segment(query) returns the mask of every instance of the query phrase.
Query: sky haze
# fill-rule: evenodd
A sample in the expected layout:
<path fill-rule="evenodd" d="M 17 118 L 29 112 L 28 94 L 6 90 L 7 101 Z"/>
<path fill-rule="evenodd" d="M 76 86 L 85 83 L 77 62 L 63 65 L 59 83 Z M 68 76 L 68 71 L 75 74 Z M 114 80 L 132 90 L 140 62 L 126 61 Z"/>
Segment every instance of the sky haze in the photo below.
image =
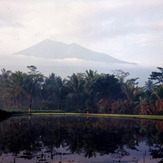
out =
<path fill-rule="evenodd" d="M 10 55 L 29 47 L 45 39 L 50 39 L 66 43 L 66 44 L 75 43 L 79 44 L 89 49 L 99 52 L 105 53 L 116 58 L 130 62 L 135 62 L 143 66 L 152 67 L 163 66 L 163 0 L 143 0 L 145 1 L 137 0 L 99 0 L 31 0 L 0 0 L 0 65 L 4 65 L 7 57 L 8 59 L 7 64 L 12 63 L 9 59 Z"/>

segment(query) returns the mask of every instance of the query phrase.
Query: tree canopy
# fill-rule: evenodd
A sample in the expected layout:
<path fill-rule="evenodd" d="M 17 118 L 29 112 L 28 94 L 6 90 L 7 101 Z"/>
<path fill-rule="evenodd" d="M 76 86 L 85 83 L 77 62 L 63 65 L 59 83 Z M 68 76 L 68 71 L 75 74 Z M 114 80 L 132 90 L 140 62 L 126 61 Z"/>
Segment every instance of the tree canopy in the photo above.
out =
<path fill-rule="evenodd" d="M 139 87 L 138 82 L 137 83 L 138 78 L 129 78 L 129 73 L 121 70 L 117 70 L 112 74 L 96 73 L 98 71 L 88 70 L 84 73 L 74 73 L 70 76 L 63 80 L 60 76 L 57 76 L 53 73 L 46 77 L 36 69 L 38 68 L 32 65 L 27 67 L 30 71 L 27 73 L 19 71 L 13 72 L 9 70 L 2 69 L 2 73 L 0 75 L 0 104 L 1 108 L 6 109 L 19 109 L 26 110 L 37 109 L 58 110 L 68 112 L 83 112 L 106 113 L 138 114 L 163 114 L 163 68 L 159 67 L 158 68 L 160 72 L 152 72 L 150 76 L 150 80 L 146 82 L 144 87 Z"/>

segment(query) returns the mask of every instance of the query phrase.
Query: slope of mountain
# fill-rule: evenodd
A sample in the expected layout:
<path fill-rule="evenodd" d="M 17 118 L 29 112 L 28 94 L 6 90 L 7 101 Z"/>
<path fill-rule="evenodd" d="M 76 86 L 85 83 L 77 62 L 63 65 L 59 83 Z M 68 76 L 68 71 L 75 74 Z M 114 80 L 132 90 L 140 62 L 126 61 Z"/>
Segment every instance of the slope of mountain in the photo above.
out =
<path fill-rule="evenodd" d="M 53 40 L 45 40 L 33 46 L 21 51 L 15 54 L 30 56 L 40 57 L 48 59 L 59 59 L 70 58 L 74 58 L 98 62 L 111 63 L 118 63 L 123 64 L 128 63 L 126 64 L 131 64 L 131 63 L 120 60 L 103 53 L 99 53 L 85 48 L 79 45 L 74 43 L 68 45 L 64 43 L 52 41 Z"/>

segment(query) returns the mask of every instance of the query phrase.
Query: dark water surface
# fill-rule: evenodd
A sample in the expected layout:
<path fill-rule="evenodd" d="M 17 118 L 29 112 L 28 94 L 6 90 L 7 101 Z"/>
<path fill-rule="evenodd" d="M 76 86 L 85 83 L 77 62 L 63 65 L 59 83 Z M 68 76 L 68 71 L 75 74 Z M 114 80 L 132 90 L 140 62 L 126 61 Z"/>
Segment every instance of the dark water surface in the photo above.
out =
<path fill-rule="evenodd" d="M 139 120 L 111 118 L 79 117 L 63 117 L 49 116 L 45 116 L 17 117 L 13 117 L 2 122 L 0 122 L 0 163 L 72 163 L 114 163 L 118 162 L 127 163 L 163 163 L 163 121 Z"/>

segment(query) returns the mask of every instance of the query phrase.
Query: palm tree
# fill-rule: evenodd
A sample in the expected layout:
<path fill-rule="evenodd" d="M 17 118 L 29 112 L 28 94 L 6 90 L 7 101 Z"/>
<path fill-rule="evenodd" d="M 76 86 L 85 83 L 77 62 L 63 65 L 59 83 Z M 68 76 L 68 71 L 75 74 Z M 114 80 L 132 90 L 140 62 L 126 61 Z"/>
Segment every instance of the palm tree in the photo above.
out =
<path fill-rule="evenodd" d="M 20 98 L 21 109 L 22 108 L 23 110 L 23 98 L 25 95 L 25 84 L 24 79 L 25 73 L 24 73 L 20 71 L 16 71 L 14 74 L 13 72 L 10 78 L 10 80 L 12 84 L 12 86 L 14 90 L 14 94 L 16 101 L 16 106 L 18 109 L 18 98 Z"/>
<path fill-rule="evenodd" d="M 44 79 L 43 75 L 39 72 L 38 72 L 36 67 L 32 65 L 33 66 L 27 66 L 28 69 L 30 69 L 30 73 L 29 71 L 28 74 L 24 76 L 25 81 L 24 79 L 25 84 L 24 87 L 27 97 L 28 95 L 29 103 L 29 114 L 31 110 L 33 105 L 34 98 L 40 94 L 43 81 L 44 81 Z"/>
<path fill-rule="evenodd" d="M 41 93 L 41 97 L 42 105 L 44 105 L 40 107 L 44 107 L 47 108 L 51 107 L 52 110 L 54 104 L 55 98 L 55 81 L 56 77 L 54 73 L 53 73 L 48 76 L 50 77 L 46 77 L 45 80 L 45 81 L 42 86 Z"/>
<path fill-rule="evenodd" d="M 55 84 L 54 91 L 58 105 L 58 110 L 62 109 L 63 111 L 63 101 L 67 93 L 66 92 L 64 84 L 64 81 L 62 81 L 61 77 L 57 77 L 56 80 Z"/>
<path fill-rule="evenodd" d="M 66 91 L 65 89 L 64 82 L 61 77 L 57 76 L 56 77 L 54 73 L 53 73 L 47 78 L 46 78 L 44 83 L 42 87 L 41 95 L 42 99 L 46 105 L 46 103 L 48 103 L 52 106 L 49 107 L 52 107 L 57 103 L 58 107 L 58 110 L 63 109 L 63 101 L 66 95 Z M 48 107 L 50 106 L 46 106 Z"/>
<path fill-rule="evenodd" d="M 97 71 L 90 70 L 86 70 L 85 77 L 85 81 L 84 90 L 87 96 L 86 95 L 87 99 L 86 101 L 85 104 L 86 102 L 87 111 L 90 110 L 88 111 L 93 110 L 91 111 L 96 112 L 96 105 L 95 103 L 97 94 L 96 89 L 96 83 L 99 76 L 99 73 L 98 75 Z"/>
<path fill-rule="evenodd" d="M 68 80 L 66 80 L 66 84 L 67 88 L 71 91 L 70 92 L 75 94 L 76 99 L 76 103 L 78 111 L 79 113 L 80 111 L 80 96 L 83 92 L 84 88 L 84 75 L 83 73 L 79 73 L 77 74 L 73 74 L 72 76 L 68 76 Z"/>
<path fill-rule="evenodd" d="M 153 82 L 151 80 L 147 80 L 149 81 L 145 82 L 145 86 L 142 88 L 146 91 L 147 91 L 151 92 L 153 87 L 154 87 Z"/>
<path fill-rule="evenodd" d="M 154 84 L 159 84 L 163 85 L 163 68 L 162 67 L 158 67 L 156 68 L 160 70 L 160 72 L 152 72 L 149 79 L 151 80 L 158 81 Z"/>
<path fill-rule="evenodd" d="M 98 75 L 97 72 L 98 71 L 94 71 L 90 69 L 91 70 L 86 70 L 86 73 L 85 77 L 86 75 L 86 80 L 93 79 Z"/>
<path fill-rule="evenodd" d="M 143 92 L 143 91 L 142 89 L 138 87 L 138 84 L 137 79 L 139 78 L 131 78 L 133 79 L 128 79 L 122 86 L 121 88 L 122 90 L 125 94 L 131 105 L 134 101 L 135 100 L 136 100 L 137 95 Z"/>
<path fill-rule="evenodd" d="M 15 92 L 13 88 L 9 79 L 3 79 L 5 80 L 1 81 L 0 88 L 1 86 L 1 96 L 4 101 L 3 103 L 4 103 L 6 109 L 9 108 L 13 107 L 12 102 L 14 98 L 14 92 Z"/>
<path fill-rule="evenodd" d="M 128 109 L 135 109 L 133 110 L 128 110 L 130 114 L 131 113 L 138 114 L 141 103 L 144 96 L 144 90 L 142 88 L 138 87 L 138 84 L 137 79 L 139 78 L 132 78 L 134 79 L 130 79 L 125 82 L 121 87 L 122 90 L 126 96 L 126 97 L 129 102 Z"/>
<path fill-rule="evenodd" d="M 9 70 L 6 71 L 4 68 L 0 71 L 2 71 L 2 75 L 0 76 L 2 80 L 3 79 L 8 79 L 9 77 L 9 76 L 13 73 Z"/>
<path fill-rule="evenodd" d="M 94 87 L 95 89 L 95 84 L 99 76 L 99 74 L 95 71 L 91 70 L 87 71 L 89 70 L 86 70 L 85 79 L 86 83 L 85 81 L 85 88 L 87 92 L 88 94 L 89 92 L 89 95 L 96 93 L 93 91 L 95 91 Z"/>
<path fill-rule="evenodd" d="M 10 106 L 10 109 L 12 105 L 12 101 L 14 97 L 13 92 L 13 88 L 11 84 L 10 77 L 12 73 L 10 70 L 6 71 L 5 69 L 0 70 L 2 71 L 2 74 L 0 76 L 0 88 L 1 90 L 0 95 L 3 100 L 3 103 L 5 108 L 9 108 Z"/>

